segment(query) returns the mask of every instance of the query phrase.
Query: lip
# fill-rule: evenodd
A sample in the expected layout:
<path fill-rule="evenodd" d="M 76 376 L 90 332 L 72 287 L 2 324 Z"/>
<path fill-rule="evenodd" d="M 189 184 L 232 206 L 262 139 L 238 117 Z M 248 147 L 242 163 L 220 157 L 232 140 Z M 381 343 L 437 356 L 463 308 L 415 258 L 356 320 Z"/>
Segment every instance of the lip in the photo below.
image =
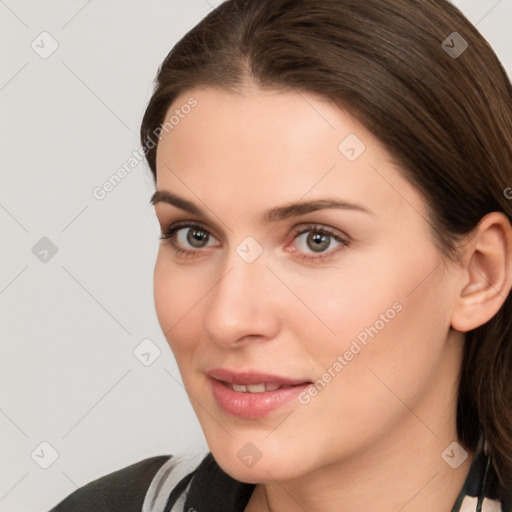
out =
<path fill-rule="evenodd" d="M 213 395 L 218 405 L 228 414 L 245 419 L 256 419 L 267 415 L 294 399 L 312 383 L 303 379 L 294 379 L 266 373 L 254 372 L 236 372 L 225 369 L 215 369 L 207 372 L 212 388 Z M 267 391 L 256 393 L 234 391 L 228 384 L 258 384 L 260 383 L 270 383 L 288 387 L 282 388 L 272 391 Z"/>
<path fill-rule="evenodd" d="M 256 384 L 265 382 L 266 383 L 276 383 L 280 385 L 292 385 L 290 386 L 301 384 L 307 382 L 311 382 L 304 379 L 293 379 L 272 374 L 248 371 L 246 372 L 237 372 L 220 368 L 211 370 L 206 374 L 210 377 L 217 380 L 233 384 Z"/>

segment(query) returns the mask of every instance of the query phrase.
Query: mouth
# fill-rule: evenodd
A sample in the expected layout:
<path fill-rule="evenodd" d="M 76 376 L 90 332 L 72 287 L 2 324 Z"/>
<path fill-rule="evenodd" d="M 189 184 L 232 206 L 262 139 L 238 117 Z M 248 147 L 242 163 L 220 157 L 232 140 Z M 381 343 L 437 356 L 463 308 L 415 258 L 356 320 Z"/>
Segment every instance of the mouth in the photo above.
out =
<path fill-rule="evenodd" d="M 293 387 L 292 385 L 281 385 L 277 383 L 269 383 L 247 384 L 232 384 L 225 382 L 223 383 L 232 389 L 232 390 L 237 392 L 252 393 L 259 393 L 271 391 L 275 391 L 279 389 L 283 389 Z"/>
<path fill-rule="evenodd" d="M 216 369 L 208 372 L 212 389 L 213 395 L 219 407 L 227 414 L 246 419 L 254 419 L 263 417 L 282 407 L 313 383 L 308 380 L 290 378 L 256 372 L 235 372 L 224 369 Z"/>

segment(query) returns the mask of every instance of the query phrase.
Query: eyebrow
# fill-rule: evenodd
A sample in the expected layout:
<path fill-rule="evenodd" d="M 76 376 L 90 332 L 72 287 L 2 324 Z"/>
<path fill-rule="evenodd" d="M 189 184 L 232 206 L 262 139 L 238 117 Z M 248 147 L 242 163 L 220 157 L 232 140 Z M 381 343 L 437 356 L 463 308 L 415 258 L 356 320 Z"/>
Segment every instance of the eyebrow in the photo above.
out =
<path fill-rule="evenodd" d="M 372 211 L 363 205 L 339 199 L 319 199 L 317 200 L 297 202 L 273 208 L 265 212 L 262 217 L 263 221 L 270 223 L 284 220 L 316 211 L 327 209 L 335 209 L 352 210 L 374 215 Z M 206 218 L 207 216 L 203 210 L 190 201 L 163 190 L 157 190 L 152 196 L 149 203 L 154 206 L 159 203 L 166 203 L 193 214 Z"/>

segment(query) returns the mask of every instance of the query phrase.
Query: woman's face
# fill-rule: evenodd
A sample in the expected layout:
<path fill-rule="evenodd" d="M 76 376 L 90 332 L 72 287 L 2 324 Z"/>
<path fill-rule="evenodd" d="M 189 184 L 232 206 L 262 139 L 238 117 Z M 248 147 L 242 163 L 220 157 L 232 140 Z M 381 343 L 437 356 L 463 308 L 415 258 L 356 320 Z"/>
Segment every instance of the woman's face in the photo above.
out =
<path fill-rule="evenodd" d="M 260 482 L 298 477 L 371 450 L 438 436 L 439 454 L 455 437 L 453 414 L 462 339 L 449 333 L 451 312 L 456 293 L 456 271 L 449 271 L 432 242 L 423 198 L 399 173 L 382 145 L 371 133 L 342 110 L 312 94 L 249 89 L 239 94 L 209 88 L 194 90 L 177 98 L 166 116 L 177 115 L 159 143 L 157 157 L 157 191 L 171 194 L 167 200 L 155 197 L 155 208 L 162 231 L 174 230 L 174 236 L 161 242 L 154 272 L 154 297 L 159 322 L 174 354 L 186 388 L 213 455 L 224 470 L 241 481 Z"/>

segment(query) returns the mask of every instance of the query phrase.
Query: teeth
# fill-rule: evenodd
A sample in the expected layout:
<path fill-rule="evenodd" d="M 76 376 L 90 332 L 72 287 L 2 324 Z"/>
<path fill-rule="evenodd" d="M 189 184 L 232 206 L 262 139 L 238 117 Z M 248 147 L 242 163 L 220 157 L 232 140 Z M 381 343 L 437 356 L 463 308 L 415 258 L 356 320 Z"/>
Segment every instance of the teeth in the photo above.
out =
<path fill-rule="evenodd" d="M 260 383 L 258 384 L 251 384 L 245 385 L 235 384 L 231 384 L 232 389 L 237 392 L 261 393 L 267 391 L 273 391 L 283 387 L 279 385 L 272 383 Z"/>
<path fill-rule="evenodd" d="M 248 392 L 253 393 L 260 393 L 265 391 L 265 384 L 263 383 L 259 384 L 255 384 L 247 385 L 246 387 Z"/>

